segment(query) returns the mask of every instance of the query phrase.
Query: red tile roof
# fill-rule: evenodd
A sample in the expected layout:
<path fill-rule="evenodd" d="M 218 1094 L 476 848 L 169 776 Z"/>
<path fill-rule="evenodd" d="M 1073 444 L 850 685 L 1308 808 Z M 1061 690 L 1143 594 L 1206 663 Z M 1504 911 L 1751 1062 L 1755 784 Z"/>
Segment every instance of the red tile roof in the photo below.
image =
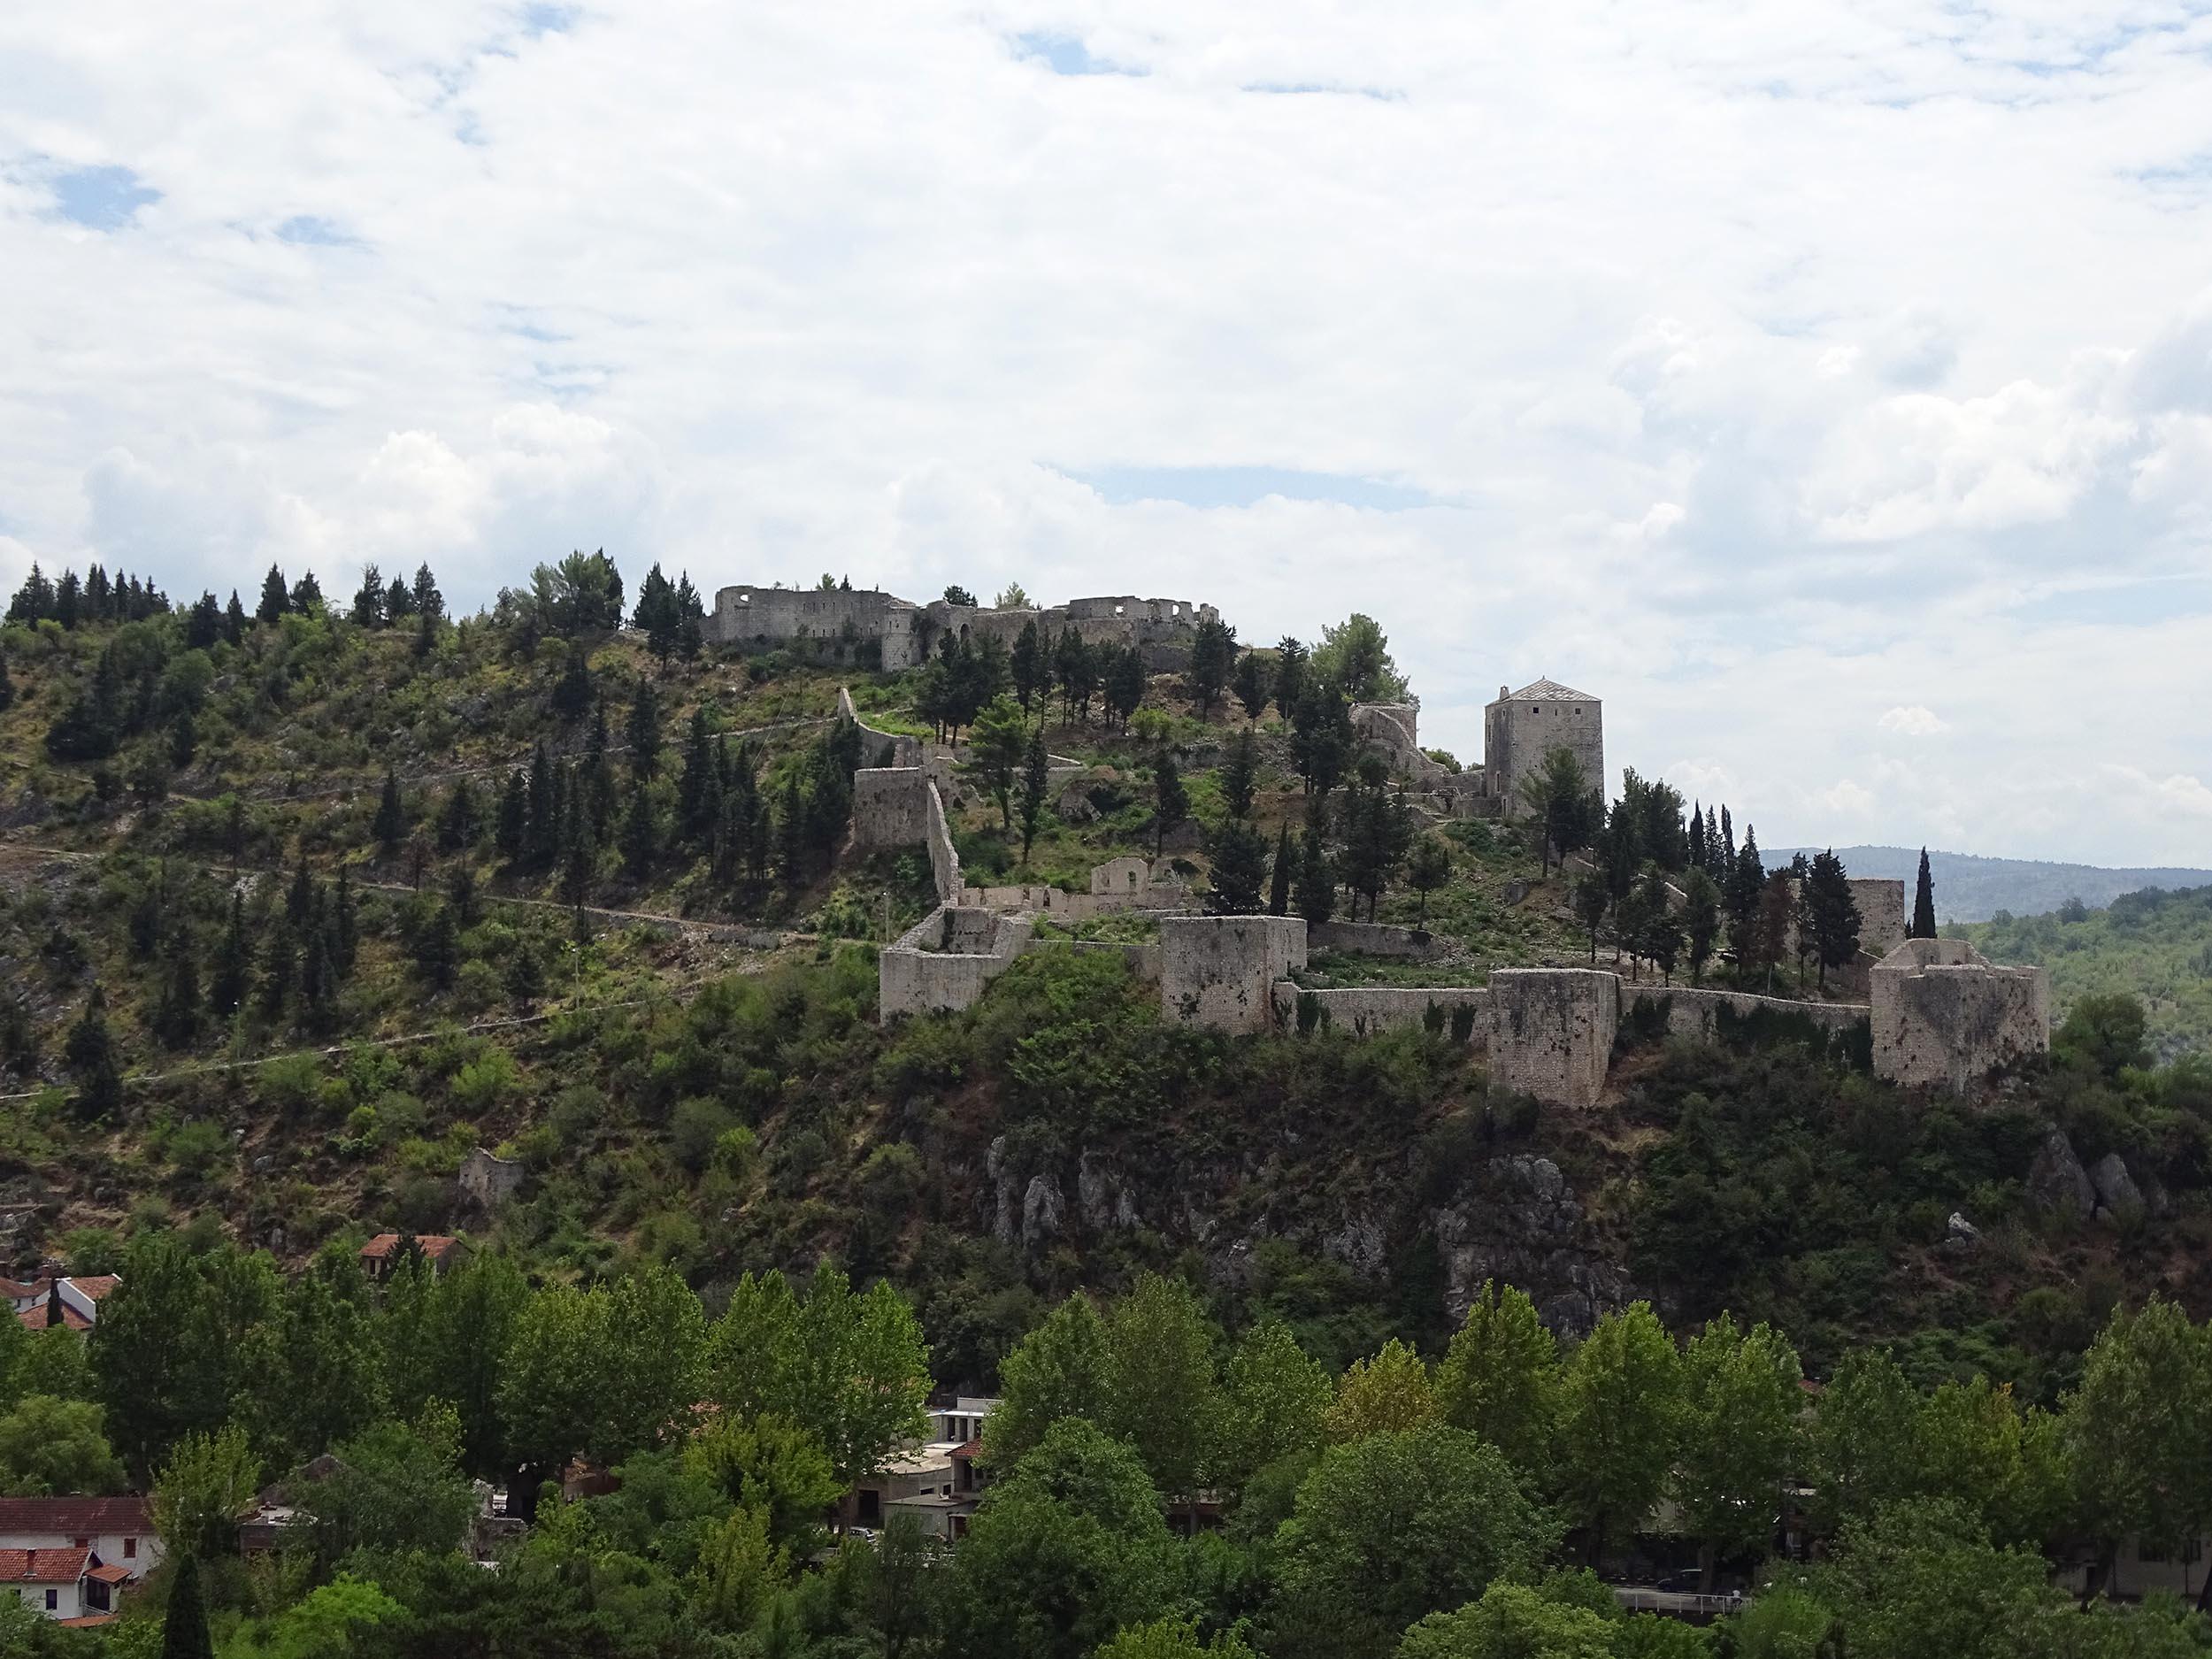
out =
<path fill-rule="evenodd" d="M 119 1276 L 111 1275 L 76 1276 L 69 1280 L 70 1285 L 88 1299 L 96 1302 L 99 1302 L 120 1282 Z"/>
<path fill-rule="evenodd" d="M 33 1584 L 75 1584 L 84 1577 L 91 1551 L 87 1548 L 0 1549 L 0 1583 Z"/>
<path fill-rule="evenodd" d="M 154 1536 L 148 1500 L 141 1496 L 61 1496 L 58 1497 L 0 1497 L 0 1537 L 59 1535 L 70 1537 L 108 1535 Z"/>
<path fill-rule="evenodd" d="M 88 1576 L 91 1578 L 112 1585 L 120 1585 L 129 1582 L 133 1574 L 126 1568 L 118 1564 L 104 1563 L 90 1568 Z"/>
<path fill-rule="evenodd" d="M 359 1252 L 361 1258 L 367 1261 L 380 1261 L 389 1258 L 399 1250 L 403 1234 L 381 1233 L 373 1237 Z M 442 1259 L 457 1243 L 457 1239 L 444 1235 L 414 1235 L 416 1242 L 427 1258 L 434 1261 Z"/>
<path fill-rule="evenodd" d="M 57 1620 L 54 1624 L 62 1628 L 95 1628 L 112 1623 L 117 1616 L 112 1613 L 101 1613 Z"/>
<path fill-rule="evenodd" d="M 20 1281 L 0 1275 L 0 1297 L 19 1299 L 45 1294 L 49 1288 L 50 1281 L 42 1278 L 27 1281 Z"/>
<path fill-rule="evenodd" d="M 50 1304 L 43 1299 L 33 1306 L 17 1312 L 15 1316 L 22 1325 L 34 1332 L 49 1328 Z M 60 1308 L 62 1327 L 75 1332 L 88 1332 L 93 1323 L 65 1302 Z"/>
<path fill-rule="evenodd" d="M 949 1455 L 954 1457 L 977 1459 L 982 1455 L 983 1443 L 980 1438 L 972 1438 L 953 1449 Z"/>

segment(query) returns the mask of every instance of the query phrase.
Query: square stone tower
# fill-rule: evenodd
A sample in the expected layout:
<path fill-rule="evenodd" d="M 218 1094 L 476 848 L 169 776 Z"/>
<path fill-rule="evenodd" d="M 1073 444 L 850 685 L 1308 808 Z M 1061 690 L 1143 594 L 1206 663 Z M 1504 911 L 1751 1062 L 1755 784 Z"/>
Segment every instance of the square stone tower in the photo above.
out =
<path fill-rule="evenodd" d="M 1962 940 L 1908 938 L 1871 970 L 1870 1019 L 1876 1074 L 1901 1085 L 1968 1093 L 1998 1065 L 2049 1049 L 2048 978 L 2042 968 L 1994 965 Z"/>
<path fill-rule="evenodd" d="M 1590 786 L 1602 793 L 1606 788 L 1601 700 L 1544 678 L 1516 692 L 1501 686 L 1500 697 L 1485 709 L 1485 764 L 1490 795 L 1502 802 L 1502 815 L 1510 820 L 1526 810 L 1520 795 L 1523 780 L 1540 771 L 1550 750 L 1563 747 L 1575 755 Z"/>

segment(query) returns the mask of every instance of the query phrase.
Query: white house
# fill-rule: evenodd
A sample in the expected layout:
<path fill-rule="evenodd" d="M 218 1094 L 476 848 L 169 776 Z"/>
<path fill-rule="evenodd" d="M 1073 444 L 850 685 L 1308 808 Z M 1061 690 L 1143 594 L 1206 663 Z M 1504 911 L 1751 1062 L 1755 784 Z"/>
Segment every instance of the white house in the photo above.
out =
<path fill-rule="evenodd" d="M 0 1278 L 0 1296 L 4 1296 L 19 1322 L 34 1331 L 58 1323 L 80 1333 L 88 1332 L 97 1322 L 101 1302 L 120 1280 L 113 1274 L 53 1278 L 42 1275 L 27 1281 Z"/>
<path fill-rule="evenodd" d="M 850 1510 L 861 1526 L 879 1526 L 895 1513 L 915 1516 L 927 1534 L 951 1540 L 963 1535 L 979 1500 L 982 1482 L 975 1466 L 984 1425 L 998 1402 L 997 1399 L 962 1396 L 949 1405 L 928 1409 L 927 1440 L 896 1448 L 876 1471 L 856 1484 Z"/>
<path fill-rule="evenodd" d="M 23 1603 L 49 1619 L 79 1624 L 103 1624 L 112 1615 L 121 1587 L 131 1576 L 119 1568 L 104 1564 L 90 1548 L 73 1548 L 0 1549 L 0 1585 L 13 1589 Z"/>
<path fill-rule="evenodd" d="M 144 1577 L 160 1561 L 163 1551 L 144 1497 L 67 1497 L 0 1498 L 0 1556 L 71 1551 L 88 1552 L 95 1559 L 89 1565 L 128 1579 Z"/>

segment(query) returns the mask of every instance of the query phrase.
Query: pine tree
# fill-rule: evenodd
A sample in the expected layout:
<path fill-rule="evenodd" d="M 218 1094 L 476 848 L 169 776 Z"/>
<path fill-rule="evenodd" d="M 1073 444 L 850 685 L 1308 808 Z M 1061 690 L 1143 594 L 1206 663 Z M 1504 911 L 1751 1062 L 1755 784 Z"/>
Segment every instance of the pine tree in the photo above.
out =
<path fill-rule="evenodd" d="M 365 565 L 361 585 L 352 601 L 349 616 L 357 626 L 368 629 L 380 628 L 386 620 L 384 584 L 377 565 L 373 562 Z"/>
<path fill-rule="evenodd" d="M 1264 711 L 1272 691 L 1272 678 L 1263 661 L 1255 652 L 1248 651 L 1239 658 L 1233 680 L 1233 687 L 1250 721 L 1256 723 Z"/>
<path fill-rule="evenodd" d="M 504 978 L 506 993 L 522 1013 L 527 1014 L 545 993 L 545 980 L 542 963 L 531 941 L 526 937 L 518 942 L 510 956 Z"/>
<path fill-rule="evenodd" d="M 414 609 L 418 614 L 434 622 L 442 618 L 445 607 L 443 598 L 429 566 L 426 562 L 419 564 L 413 579 L 411 595 Z"/>
<path fill-rule="evenodd" d="M 122 716 L 122 687 L 111 646 L 102 651 L 89 680 L 80 684 L 69 706 L 51 723 L 44 742 L 50 755 L 59 760 L 103 760 L 113 754 L 119 738 Z"/>
<path fill-rule="evenodd" d="M 1227 684 L 1233 669 L 1236 649 L 1234 628 L 1209 615 L 1200 620 L 1192 649 L 1189 674 L 1192 694 L 1201 706 L 1202 717 L 1209 714 Z"/>
<path fill-rule="evenodd" d="M 188 1048 L 198 1037 L 204 1018 L 193 942 L 188 927 L 179 926 L 171 941 L 169 971 L 152 1022 L 155 1035 L 167 1047 L 175 1050 Z"/>
<path fill-rule="evenodd" d="M 695 660 L 703 649 L 705 612 L 703 599 L 686 572 L 680 578 L 676 591 L 675 603 L 679 619 L 677 641 L 677 653 L 688 664 Z"/>
<path fill-rule="evenodd" d="M 1931 864 L 1925 846 L 1920 851 L 1911 926 L 1909 932 L 1909 937 L 1928 939 L 1937 938 L 1937 924 L 1935 915 Z"/>
<path fill-rule="evenodd" d="M 1229 745 L 1227 756 L 1219 772 L 1218 782 L 1225 803 L 1232 817 L 1238 819 L 1248 818 L 1253 806 L 1258 765 L 1256 742 L 1252 728 L 1248 726 L 1238 733 Z"/>
<path fill-rule="evenodd" d="M 372 833 L 387 856 L 396 854 L 405 835 L 407 826 L 406 817 L 395 768 L 388 765 L 378 807 L 372 822 Z"/>
<path fill-rule="evenodd" d="M 543 741 L 534 745 L 526 790 L 527 810 L 527 853 L 529 864 L 541 870 L 549 868 L 557 857 L 563 825 L 555 794 L 554 772 Z"/>
<path fill-rule="evenodd" d="M 456 780 L 450 788 L 440 814 L 437 830 L 437 841 L 440 850 L 448 853 L 464 851 L 473 844 L 479 830 L 479 810 L 473 788 L 466 776 Z"/>
<path fill-rule="evenodd" d="M 296 950 L 290 925 L 280 920 L 268 929 L 260 981 L 261 1004 L 264 1013 L 272 1020 L 280 1018 L 292 990 L 296 962 Z"/>
<path fill-rule="evenodd" d="M 1828 970 L 1846 965 L 1858 951 L 1862 921 L 1843 864 L 1829 849 L 1813 857 L 1801 883 L 1806 932 L 1819 969 L 1819 983 L 1824 989 Z"/>
<path fill-rule="evenodd" d="M 76 1106 L 81 1116 L 92 1119 L 112 1110 L 121 1103 L 121 1080 L 115 1044 L 105 1018 L 106 1001 L 103 989 L 96 983 L 90 991 L 82 1015 L 71 1025 L 65 1041 L 64 1061 L 77 1083 Z"/>
<path fill-rule="evenodd" d="M 1033 619 L 1025 623 L 1010 652 L 1010 669 L 1013 694 L 1025 716 L 1030 710 L 1033 700 L 1048 681 L 1038 625 Z"/>
<path fill-rule="evenodd" d="M 449 907 L 442 903 L 436 906 L 422 928 L 416 942 L 417 966 L 427 986 L 436 993 L 450 988 L 458 967 L 459 942 L 454 917 Z"/>
<path fill-rule="evenodd" d="M 1048 758 L 1041 724 L 1030 733 L 1025 749 L 1020 789 L 1020 817 L 1022 841 L 1022 862 L 1026 864 L 1047 809 L 1049 787 Z"/>
<path fill-rule="evenodd" d="M 633 879 L 641 881 L 649 875 L 657 849 L 657 837 L 652 801 L 647 780 L 641 776 L 635 779 L 622 825 L 621 845 L 625 868 Z"/>
<path fill-rule="evenodd" d="M 73 570 L 65 570 L 55 588 L 54 618 L 65 631 L 73 631 L 81 619 L 81 584 Z"/>
<path fill-rule="evenodd" d="M 412 590 L 401 577 L 395 575 L 383 594 L 382 608 L 387 625 L 395 624 L 415 614 Z"/>
<path fill-rule="evenodd" d="M 1724 885 L 1724 906 L 1728 920 L 1728 936 L 1731 951 L 1735 955 L 1740 970 L 1762 965 L 1758 947 L 1758 934 L 1763 897 L 1767 878 L 1752 826 L 1747 826 L 1742 849 L 1735 855 L 1728 880 Z M 1729 832 L 1724 824 L 1724 836 Z"/>
<path fill-rule="evenodd" d="M 263 625 L 272 625 L 280 621 L 291 609 L 288 586 L 279 567 L 273 565 L 266 574 L 256 615 L 257 620 Z"/>
<path fill-rule="evenodd" d="M 1272 862 L 1268 912 L 1277 917 L 1288 915 L 1291 896 L 1300 867 L 1297 844 L 1293 840 L 1289 826 L 1286 821 L 1280 829 Z"/>
<path fill-rule="evenodd" d="M 657 775 L 662 736 L 657 697 L 650 680 L 641 681 L 626 725 L 626 741 L 629 748 L 633 776 L 648 780 Z"/>
<path fill-rule="evenodd" d="M 529 826 L 528 791 L 525 775 L 519 769 L 509 772 L 503 786 L 496 818 L 495 845 L 502 857 L 511 863 L 519 862 L 525 853 Z"/>
<path fill-rule="evenodd" d="M 1259 912 L 1267 877 L 1266 844 L 1263 834 L 1240 818 L 1223 825 L 1214 836 L 1208 900 L 1209 912 L 1219 915 L 1246 915 Z"/>
<path fill-rule="evenodd" d="M 681 771 L 678 782 L 678 816 L 680 831 L 686 841 L 697 841 L 710 831 L 714 822 L 715 795 L 718 764 L 703 708 L 695 710 L 688 726 Z"/>
<path fill-rule="evenodd" d="M 1425 930 L 1425 910 L 1427 896 L 1431 891 L 1446 884 L 1452 874 L 1448 850 L 1440 839 L 1434 835 L 1424 835 L 1416 841 L 1407 863 L 1406 879 L 1419 895 L 1419 911 L 1417 926 Z"/>
<path fill-rule="evenodd" d="M 317 902 L 316 885 L 307 861 L 306 850 L 303 844 L 299 852 L 292 882 L 288 892 L 286 905 L 286 919 L 296 927 L 304 927 L 312 917 Z"/>
<path fill-rule="evenodd" d="M 289 602 L 291 611 L 305 616 L 320 612 L 324 607 L 324 602 L 318 580 L 311 570 L 304 573 L 294 585 Z"/>
<path fill-rule="evenodd" d="M 1335 901 L 1334 872 L 1318 831 L 1310 826 L 1305 833 L 1298 866 L 1295 891 L 1296 910 L 1310 926 L 1319 926 L 1328 922 L 1333 915 Z"/>
<path fill-rule="evenodd" d="M 250 945 L 246 931 L 242 895 L 233 892 L 228 920 L 211 976 L 209 1001 L 213 1012 L 220 1018 L 229 1019 L 242 1005 L 247 992 Z"/>
<path fill-rule="evenodd" d="M 798 774 L 795 767 L 787 778 L 777 818 L 776 836 L 779 874 L 787 887 L 795 889 L 803 880 L 806 861 L 805 803 Z"/>
<path fill-rule="evenodd" d="M 588 896 L 596 872 L 597 839 L 584 805 L 571 790 L 562 819 L 560 834 L 561 896 L 571 904 L 580 906 Z"/>
<path fill-rule="evenodd" d="M 225 640 L 233 646 L 240 645 L 242 641 L 247 619 L 237 590 L 233 588 L 224 613 L 223 633 Z"/>
<path fill-rule="evenodd" d="M 565 722 L 572 722 L 581 716 L 592 703 L 593 682 L 586 653 L 580 648 L 571 651 L 551 695 L 551 706 L 557 716 Z"/>
<path fill-rule="evenodd" d="M 1155 768 L 1156 826 L 1156 856 L 1164 852 L 1165 836 L 1171 827 L 1184 821 L 1188 817 L 1188 799 L 1172 755 L 1164 751 L 1159 757 Z"/>
<path fill-rule="evenodd" d="M 342 864 L 337 873 L 329 933 L 333 960 L 341 977 L 351 974 L 357 957 L 358 943 L 358 924 L 349 869 Z"/>

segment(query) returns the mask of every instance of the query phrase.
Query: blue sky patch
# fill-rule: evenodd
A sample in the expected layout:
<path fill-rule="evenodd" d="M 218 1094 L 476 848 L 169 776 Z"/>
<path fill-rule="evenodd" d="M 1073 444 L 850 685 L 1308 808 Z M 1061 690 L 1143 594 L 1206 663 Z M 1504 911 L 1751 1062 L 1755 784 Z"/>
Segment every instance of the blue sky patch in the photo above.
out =
<path fill-rule="evenodd" d="M 162 192 L 142 184 L 132 168 L 111 165 L 74 168 L 55 174 L 50 184 L 59 217 L 103 233 L 119 229 L 131 223 L 141 208 L 162 198 Z"/>
<path fill-rule="evenodd" d="M 549 3 L 546 0 L 534 0 L 523 7 L 521 16 L 523 33 L 533 39 L 548 34 L 563 33 L 572 27 L 580 16 L 580 7 Z"/>
<path fill-rule="evenodd" d="M 276 228 L 275 234 L 280 241 L 296 245 L 334 246 L 353 244 L 357 239 L 341 229 L 331 220 L 315 215 L 296 215 L 281 222 Z"/>
<path fill-rule="evenodd" d="M 1111 505 L 1125 505 L 1142 501 L 1170 501 L 1201 509 L 1248 507 L 1271 495 L 1294 501 L 1334 503 L 1371 511 L 1397 511 L 1443 504 L 1429 493 L 1379 480 L 1294 469 L 1253 465 L 1249 466 L 1116 466 L 1081 472 L 1062 469 L 1064 474 L 1089 486 Z"/>
<path fill-rule="evenodd" d="M 1112 74 L 1142 76 L 1147 71 L 1093 56 L 1080 37 L 1033 32 L 1016 35 L 1013 43 L 1018 58 L 1042 63 L 1055 74 L 1067 76 Z"/>

